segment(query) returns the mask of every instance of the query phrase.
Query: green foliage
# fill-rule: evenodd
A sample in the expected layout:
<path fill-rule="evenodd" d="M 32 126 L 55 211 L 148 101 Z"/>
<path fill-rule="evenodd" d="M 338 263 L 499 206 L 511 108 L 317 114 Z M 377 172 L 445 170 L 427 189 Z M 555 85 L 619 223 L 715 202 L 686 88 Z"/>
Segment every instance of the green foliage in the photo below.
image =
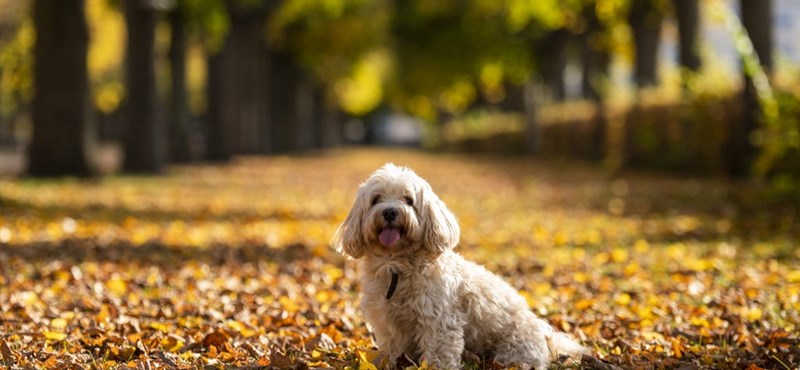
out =
<path fill-rule="evenodd" d="M 0 40 L 0 94 L 2 94 L 2 106 L 0 106 L 0 114 L 5 114 L 17 110 L 21 105 L 30 101 L 33 91 L 33 61 L 32 52 L 35 40 L 35 34 L 32 19 L 25 13 L 15 26 L 10 27 L 12 36 L 5 40 Z"/>
<path fill-rule="evenodd" d="M 386 50 L 388 23 L 391 9 L 389 1 L 343 0 L 310 1 L 306 0 L 287 0 L 280 3 L 268 23 L 268 39 L 273 49 L 293 54 L 301 64 L 328 88 L 328 92 L 344 110 L 353 114 L 366 114 L 383 101 L 385 73 L 389 67 Z"/>
<path fill-rule="evenodd" d="M 210 52 L 214 53 L 219 51 L 228 32 L 230 27 L 230 20 L 228 16 L 227 9 L 223 0 L 177 0 L 177 6 L 185 13 L 191 35 L 200 39 L 201 41 Z"/>
<path fill-rule="evenodd" d="M 713 2 L 711 8 L 715 16 L 723 19 L 728 30 L 732 35 L 736 49 L 743 61 L 745 74 L 752 82 L 755 89 L 760 106 L 762 125 L 751 140 L 762 149 L 753 166 L 753 173 L 758 178 L 763 178 L 771 172 L 778 161 L 785 156 L 787 151 L 800 149 L 800 120 L 797 114 L 797 100 L 796 96 L 786 95 L 780 97 L 774 92 L 767 73 L 761 65 L 757 54 L 739 18 L 731 10 L 726 8 L 720 2 Z"/>

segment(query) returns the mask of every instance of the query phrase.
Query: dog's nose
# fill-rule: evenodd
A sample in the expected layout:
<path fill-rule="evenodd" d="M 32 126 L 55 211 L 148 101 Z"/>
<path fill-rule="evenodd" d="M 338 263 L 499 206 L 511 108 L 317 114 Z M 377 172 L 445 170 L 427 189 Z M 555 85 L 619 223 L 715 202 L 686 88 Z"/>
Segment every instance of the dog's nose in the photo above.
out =
<path fill-rule="evenodd" d="M 389 209 L 385 209 L 382 213 L 383 218 L 388 222 L 394 221 L 398 214 L 398 213 L 397 209 L 393 208 L 387 208 Z"/>

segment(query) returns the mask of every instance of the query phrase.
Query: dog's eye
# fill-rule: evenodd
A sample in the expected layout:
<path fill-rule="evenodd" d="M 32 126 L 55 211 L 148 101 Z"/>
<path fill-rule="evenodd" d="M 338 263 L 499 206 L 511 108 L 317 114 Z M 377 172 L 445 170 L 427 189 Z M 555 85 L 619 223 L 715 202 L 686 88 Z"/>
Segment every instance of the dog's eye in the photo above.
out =
<path fill-rule="evenodd" d="M 379 202 L 380 198 L 379 196 L 374 196 L 376 197 L 373 197 L 371 204 L 373 206 Z"/>
<path fill-rule="evenodd" d="M 405 201 L 409 206 L 413 206 L 413 199 L 411 197 L 407 196 L 403 198 L 405 199 Z"/>

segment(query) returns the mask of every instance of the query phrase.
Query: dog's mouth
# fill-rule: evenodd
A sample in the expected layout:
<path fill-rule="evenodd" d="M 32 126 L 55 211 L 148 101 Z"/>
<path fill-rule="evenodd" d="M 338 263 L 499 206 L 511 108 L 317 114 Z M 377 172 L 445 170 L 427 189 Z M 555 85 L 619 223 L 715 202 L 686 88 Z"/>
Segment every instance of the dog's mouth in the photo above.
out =
<path fill-rule="evenodd" d="M 385 227 L 379 235 L 379 240 L 384 247 L 390 247 L 396 243 L 400 239 L 401 235 L 401 231 L 399 228 L 389 227 Z"/>

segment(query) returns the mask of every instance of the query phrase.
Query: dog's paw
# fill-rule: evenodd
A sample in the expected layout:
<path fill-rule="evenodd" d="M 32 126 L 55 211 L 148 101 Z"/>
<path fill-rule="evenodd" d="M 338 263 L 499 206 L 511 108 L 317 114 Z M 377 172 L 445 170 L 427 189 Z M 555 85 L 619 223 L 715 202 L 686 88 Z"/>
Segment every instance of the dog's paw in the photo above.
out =
<path fill-rule="evenodd" d="M 403 353 L 396 359 L 394 369 L 397 370 L 403 370 L 409 367 L 417 367 L 417 365 L 409 356 L 404 353 Z"/>

